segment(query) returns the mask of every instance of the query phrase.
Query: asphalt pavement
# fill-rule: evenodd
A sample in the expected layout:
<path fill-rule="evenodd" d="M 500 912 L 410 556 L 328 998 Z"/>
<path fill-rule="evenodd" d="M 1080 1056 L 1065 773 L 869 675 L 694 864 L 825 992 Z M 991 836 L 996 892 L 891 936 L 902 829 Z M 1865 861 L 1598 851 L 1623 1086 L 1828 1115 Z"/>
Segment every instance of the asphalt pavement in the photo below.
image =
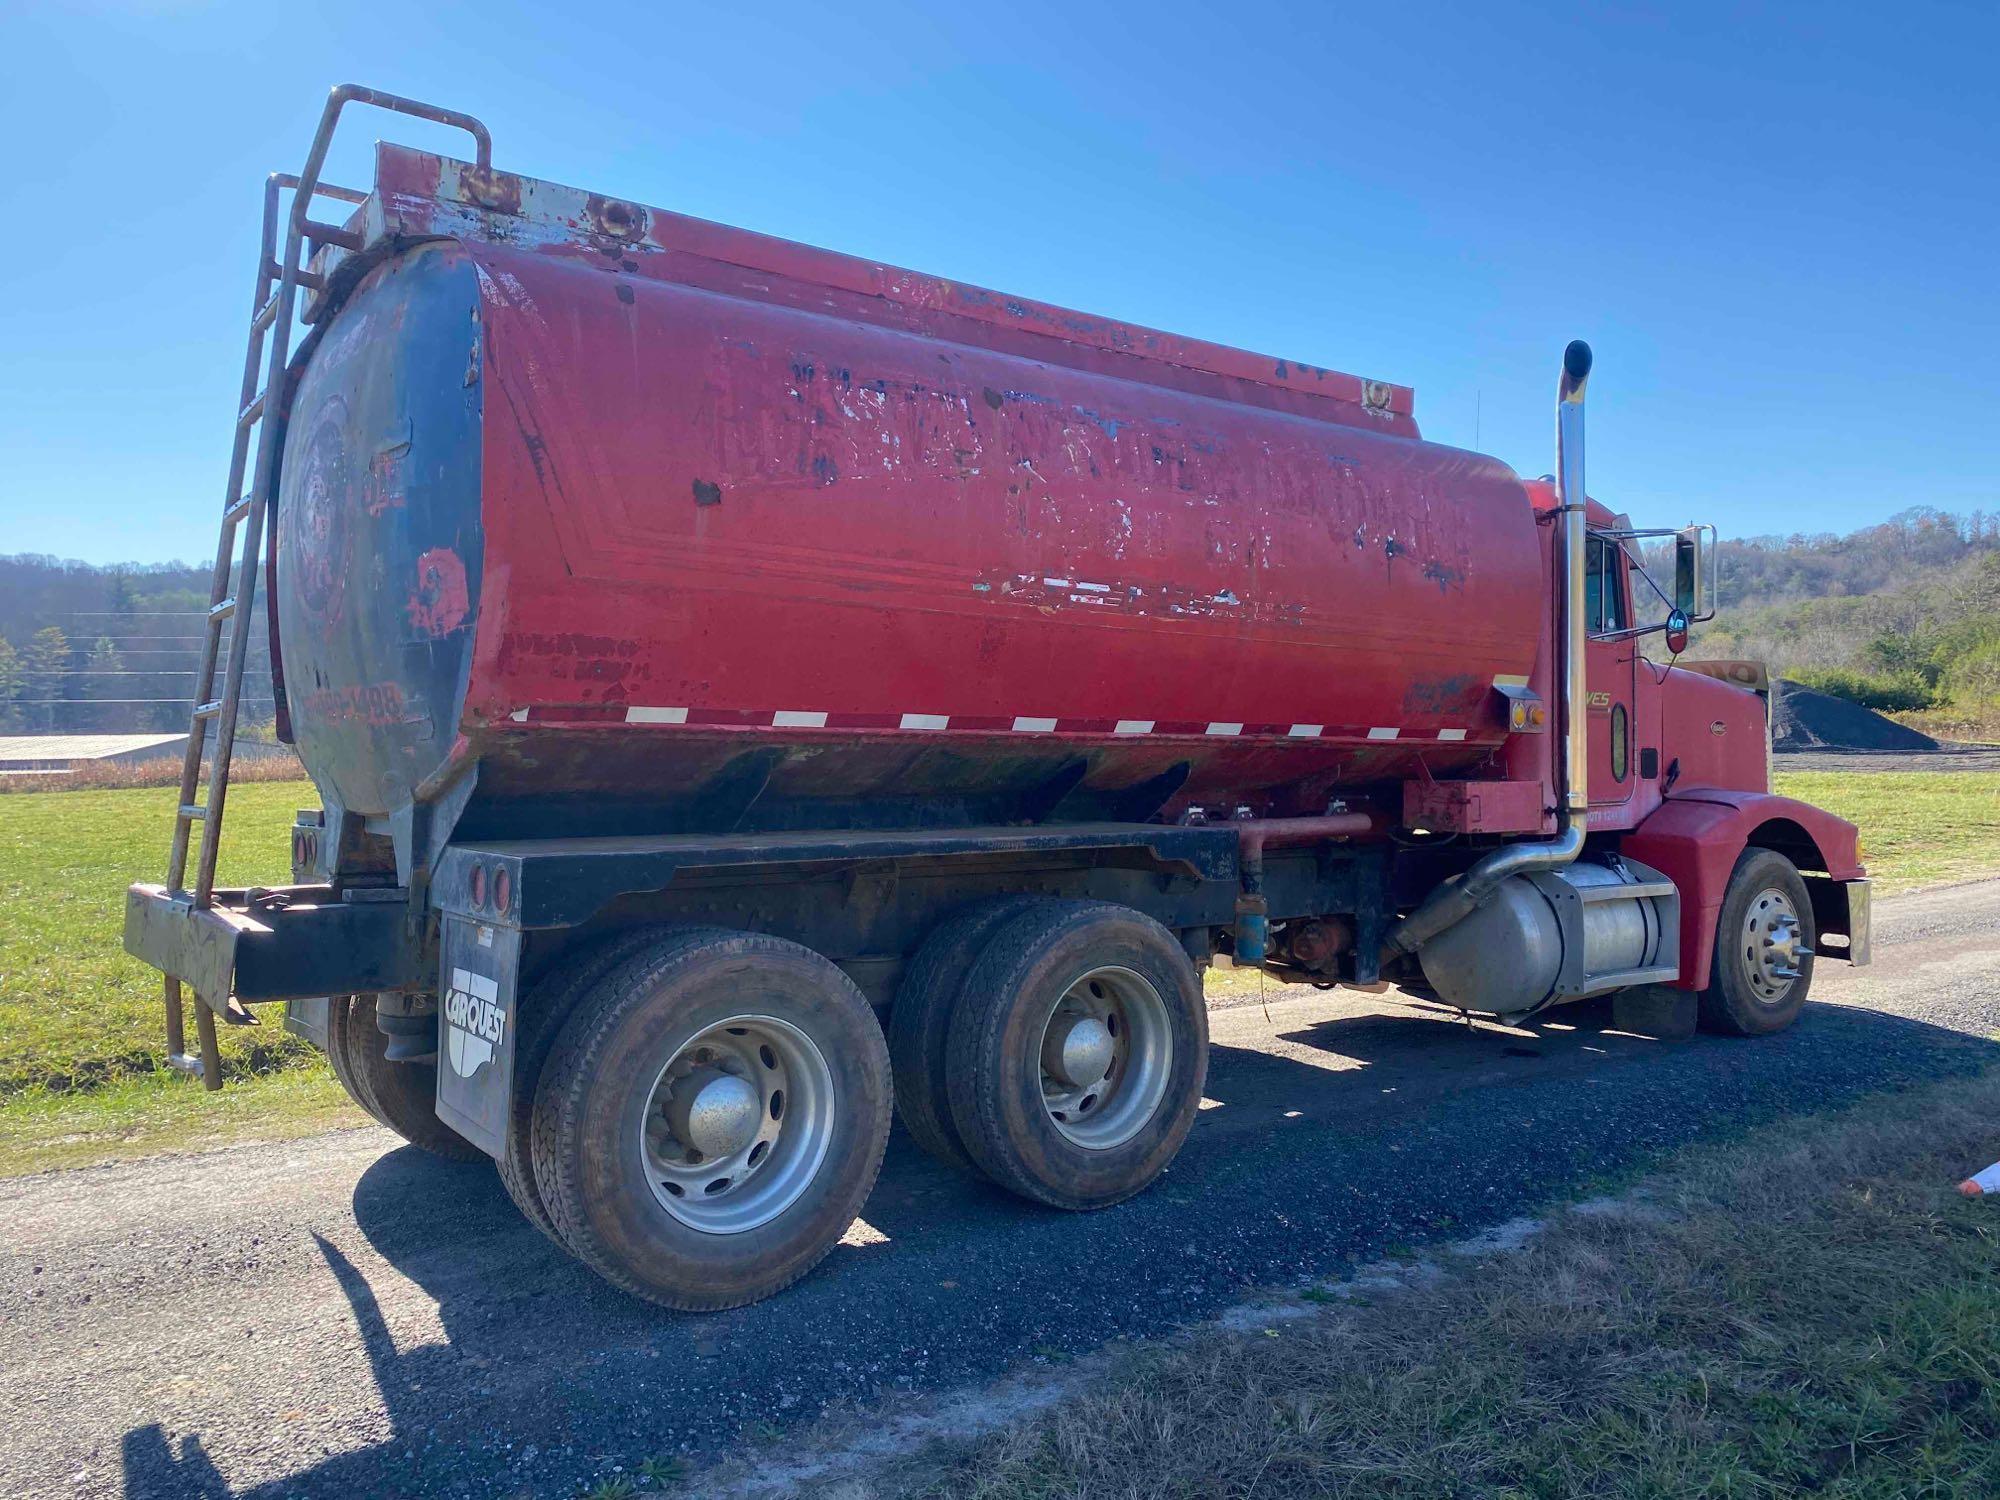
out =
<path fill-rule="evenodd" d="M 2000 1059 L 2000 881 L 1878 902 L 1875 967 L 1823 963 L 1802 1021 L 1775 1039 L 1663 1042 L 1615 1032 L 1597 1006 L 1526 1032 L 1468 1026 L 1437 1011 L 1380 997 L 1271 988 L 1269 1000 L 1216 1010 L 1208 1098 L 1189 1143 L 1156 1188 L 1115 1210 L 1078 1217 L 1028 1206 L 933 1164 L 898 1133 L 865 1217 L 809 1279 L 767 1303 L 717 1316 L 669 1314 L 634 1302 L 583 1271 L 518 1218 L 488 1166 L 448 1166 L 375 1129 L 0 1182 L 0 1493 L 11 1496 L 572 1495 L 584 1479 L 653 1455 L 724 1453 L 746 1430 L 768 1439 L 835 1405 L 962 1386 L 1216 1313 L 1254 1286 L 1336 1275 L 1393 1247 L 1467 1235 L 1644 1164 L 1676 1146 L 1877 1091 L 1970 1072 Z"/>

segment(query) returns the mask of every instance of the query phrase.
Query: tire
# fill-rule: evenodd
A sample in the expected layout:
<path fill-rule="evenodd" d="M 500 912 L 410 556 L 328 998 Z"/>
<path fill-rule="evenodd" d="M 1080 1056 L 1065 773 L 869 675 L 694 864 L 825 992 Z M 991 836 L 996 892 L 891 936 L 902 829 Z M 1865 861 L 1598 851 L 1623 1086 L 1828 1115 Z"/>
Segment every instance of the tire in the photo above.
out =
<path fill-rule="evenodd" d="M 371 1105 L 362 1097 L 358 1083 L 349 1064 L 348 1016 L 352 1000 L 352 996 L 336 995 L 328 998 L 325 1054 L 337 1079 L 354 1103 L 379 1123 L 384 1123 Z"/>
<path fill-rule="evenodd" d="M 932 930 L 915 954 L 897 988 L 887 1030 L 897 1112 L 910 1136 L 929 1156 L 974 1175 L 984 1175 L 967 1151 L 952 1118 L 947 1075 L 947 1052 L 950 1024 L 972 966 L 1000 928 L 1042 899 L 1030 896 L 1007 896 L 979 902 L 952 914 Z"/>
<path fill-rule="evenodd" d="M 536 1090 L 546 1059 L 565 1021 L 581 999 L 623 961 L 661 939 L 659 928 L 642 928 L 564 952 L 523 1001 L 516 1033 L 512 1101 L 504 1151 L 495 1159 L 499 1177 L 511 1200 L 532 1225 L 566 1251 L 568 1246 L 548 1210 L 534 1175 L 532 1137 Z"/>
<path fill-rule="evenodd" d="M 1811 901 L 1803 878 L 1789 860 L 1770 850 L 1749 848 L 1739 857 L 1730 877 L 1718 919 L 1710 984 L 1699 996 L 1699 1017 L 1704 1030 L 1735 1036 L 1766 1035 L 1785 1029 L 1796 1019 L 1808 995 L 1815 963 L 1811 951 L 1816 940 Z M 1790 964 L 1797 976 L 1788 980 L 1772 975 L 1765 963 L 1782 963 L 1787 942 L 1787 917 L 1795 924 L 1796 954 Z M 1775 947 L 1765 940 L 1774 935 L 1779 939 Z"/>
<path fill-rule="evenodd" d="M 1071 1211 L 1106 1207 L 1138 1193 L 1159 1176 L 1184 1141 L 1199 1107 L 1207 1065 L 1207 1017 L 1200 984 L 1182 947 L 1165 927 L 1136 911 L 1103 902 L 1044 900 L 1004 923 L 972 967 L 951 1024 L 946 1065 L 953 1121 L 970 1156 L 996 1183 L 1030 1200 Z M 1057 1079 L 1046 1060 L 1059 1010 L 1069 1015 L 1077 1004 L 1106 1006 L 1097 1040 L 1113 1053 L 1099 1093 L 1074 1093 L 1092 1074 L 1087 1066 L 1073 1079 Z"/>
<path fill-rule="evenodd" d="M 411 1144 L 446 1160 L 468 1162 L 486 1159 L 486 1153 L 449 1128 L 435 1113 L 437 1074 L 435 1063 L 390 1062 L 385 1055 L 386 1037 L 375 1023 L 376 999 L 372 993 L 352 997 L 337 1025 L 334 1018 L 338 1004 L 329 1004 L 329 1048 L 338 1038 L 340 1060 L 335 1071 L 356 1101 L 379 1122 Z"/>
<path fill-rule="evenodd" d="M 532 1135 L 535 1180 L 552 1219 L 572 1252 L 611 1283 L 646 1301 L 682 1310 L 717 1310 L 744 1305 L 791 1285 L 822 1259 L 852 1223 L 876 1180 L 886 1142 L 892 1094 L 887 1046 L 868 1002 L 834 964 L 796 944 L 765 935 L 714 929 L 680 929 L 660 938 L 600 979 L 560 1029 L 537 1088 Z M 693 1107 L 676 1120 L 676 1078 L 703 1098 L 726 1070 L 723 1057 L 754 1102 L 742 1119 L 755 1125 L 758 1140 L 698 1137 Z M 706 1141 L 710 1155 L 698 1154 L 676 1132 Z M 738 1172 L 704 1187 L 699 1182 L 712 1171 Z"/>

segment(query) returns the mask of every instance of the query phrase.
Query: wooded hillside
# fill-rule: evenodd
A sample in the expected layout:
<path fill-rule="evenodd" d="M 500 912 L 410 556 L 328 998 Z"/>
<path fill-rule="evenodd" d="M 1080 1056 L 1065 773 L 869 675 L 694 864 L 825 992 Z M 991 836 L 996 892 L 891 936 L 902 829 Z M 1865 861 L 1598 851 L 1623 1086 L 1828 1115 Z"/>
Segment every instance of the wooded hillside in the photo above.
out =
<path fill-rule="evenodd" d="M 1885 710 L 1930 711 L 1944 716 L 1937 726 L 1989 724 L 2000 718 L 2000 515 L 1959 516 L 1916 507 L 1848 536 L 1800 535 L 1725 541 L 1716 549 L 1718 618 L 1698 630 L 1691 656 L 1763 659 L 1779 675 Z"/>

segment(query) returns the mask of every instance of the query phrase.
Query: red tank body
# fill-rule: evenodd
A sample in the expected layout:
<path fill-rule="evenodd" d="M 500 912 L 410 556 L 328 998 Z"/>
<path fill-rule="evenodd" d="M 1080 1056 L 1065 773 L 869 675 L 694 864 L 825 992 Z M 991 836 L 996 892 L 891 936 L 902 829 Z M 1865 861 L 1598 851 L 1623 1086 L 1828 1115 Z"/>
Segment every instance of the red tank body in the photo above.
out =
<path fill-rule="evenodd" d="M 481 800 L 596 790 L 645 797 L 696 793 L 762 745 L 767 798 L 986 797 L 1051 788 L 1085 797 L 1171 780 L 1176 802 L 1318 812 L 1333 788 L 1473 767 L 1506 737 L 1494 679 L 1529 674 L 1543 633 L 1543 565 L 1528 491 L 1500 461 L 1420 440 L 1408 390 L 1134 328 L 503 174 L 480 184 L 464 164 L 384 145 L 376 192 L 356 217 L 369 242 L 399 251 L 346 257 L 347 294 L 323 328 L 293 403 L 276 574 L 294 733 L 310 768 L 351 810 L 385 814 L 450 761 L 479 760 Z M 465 373 L 444 397 L 410 371 L 427 360 Z"/>

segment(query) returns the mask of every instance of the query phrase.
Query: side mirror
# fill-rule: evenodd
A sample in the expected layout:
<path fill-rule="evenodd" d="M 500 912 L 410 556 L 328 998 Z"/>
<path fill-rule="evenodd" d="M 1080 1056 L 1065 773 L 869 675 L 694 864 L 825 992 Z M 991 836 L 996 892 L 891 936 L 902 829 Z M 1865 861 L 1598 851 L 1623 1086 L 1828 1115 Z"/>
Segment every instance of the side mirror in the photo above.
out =
<path fill-rule="evenodd" d="M 1675 538 L 1675 576 L 1673 601 L 1676 611 L 1683 615 L 1683 629 L 1688 619 L 1709 617 L 1706 610 L 1707 583 L 1704 564 L 1703 533 L 1707 528 L 1703 526 L 1690 526 L 1679 531 Z"/>
<path fill-rule="evenodd" d="M 1685 609 L 1677 606 L 1670 611 L 1664 626 L 1665 643 L 1670 653 L 1677 656 L 1687 649 L 1690 637 L 1690 617 Z"/>

